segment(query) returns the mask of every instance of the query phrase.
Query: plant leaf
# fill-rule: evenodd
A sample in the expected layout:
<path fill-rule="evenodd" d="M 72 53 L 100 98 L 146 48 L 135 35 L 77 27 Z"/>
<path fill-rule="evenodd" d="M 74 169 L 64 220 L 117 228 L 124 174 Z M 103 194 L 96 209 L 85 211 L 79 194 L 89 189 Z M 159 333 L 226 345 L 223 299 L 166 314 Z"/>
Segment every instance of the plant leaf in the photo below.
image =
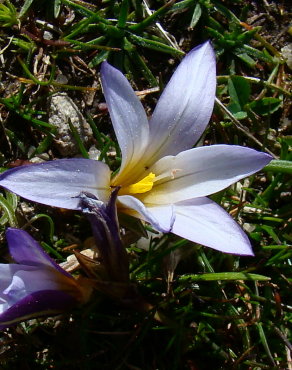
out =
<path fill-rule="evenodd" d="M 245 77 L 237 76 L 231 76 L 229 79 L 228 83 L 229 93 L 232 101 L 238 104 L 241 108 L 242 111 L 244 107 L 248 102 L 251 91 L 250 84 L 243 78 Z"/>
<path fill-rule="evenodd" d="M 249 104 L 250 109 L 256 114 L 262 116 L 267 115 L 276 111 L 282 104 L 282 100 L 276 98 L 268 97 L 267 98 L 263 98 L 259 100 L 254 101 Z"/>
<path fill-rule="evenodd" d="M 247 113 L 246 112 L 242 110 L 241 106 L 237 103 L 235 102 L 233 102 L 229 104 L 227 108 L 233 114 L 235 118 L 240 119 L 246 118 L 247 117 Z"/>

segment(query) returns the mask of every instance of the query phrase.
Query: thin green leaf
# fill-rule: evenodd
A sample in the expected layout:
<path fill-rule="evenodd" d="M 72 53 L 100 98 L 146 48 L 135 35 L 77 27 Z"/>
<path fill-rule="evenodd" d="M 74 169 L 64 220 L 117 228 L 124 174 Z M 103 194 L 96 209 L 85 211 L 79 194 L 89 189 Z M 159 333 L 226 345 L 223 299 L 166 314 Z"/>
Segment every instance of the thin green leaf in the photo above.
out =
<path fill-rule="evenodd" d="M 18 227 L 17 218 L 16 220 L 15 212 L 12 206 L 8 201 L 9 200 L 5 199 L 0 193 L 0 208 L 4 213 L 6 217 L 1 217 L 0 221 L 0 225 L 4 225 L 4 223 L 8 222 L 5 220 L 8 220 L 9 225 L 12 227 Z"/>
<path fill-rule="evenodd" d="M 84 158 L 89 159 L 89 156 L 78 134 L 76 129 L 72 123 L 71 119 L 69 118 L 68 122 L 71 130 L 77 143 L 82 154 Z"/>
<path fill-rule="evenodd" d="M 57 19 L 59 15 L 61 7 L 61 0 L 54 0 L 54 17 Z"/>
<path fill-rule="evenodd" d="M 249 67 L 254 68 L 256 66 L 256 62 L 246 53 L 243 53 L 239 52 L 237 53 L 236 54 L 238 58 L 239 58 L 246 63 Z"/>
<path fill-rule="evenodd" d="M 6 135 L 9 137 L 10 141 L 14 144 L 20 149 L 22 153 L 26 154 L 26 149 L 24 144 L 18 137 L 15 133 L 10 130 L 6 128 L 5 131 Z"/>
<path fill-rule="evenodd" d="M 30 41 L 25 41 L 19 38 L 13 38 L 12 43 L 13 44 L 22 49 L 26 52 L 27 52 L 32 48 L 33 48 L 33 52 L 36 51 L 37 48 L 35 43 L 33 41 L 29 40 Z"/>
<path fill-rule="evenodd" d="M 121 6 L 120 9 L 120 13 L 119 15 L 117 27 L 120 28 L 124 29 L 126 27 L 126 23 L 128 14 L 129 3 L 128 0 L 122 0 Z"/>
<path fill-rule="evenodd" d="M 282 173 L 286 173 L 292 175 L 292 163 L 291 161 L 283 160 L 272 160 L 271 162 L 262 169 L 262 171 L 267 172 Z"/>
<path fill-rule="evenodd" d="M 158 86 L 158 82 L 157 81 L 147 66 L 144 61 L 138 53 L 133 45 L 125 38 L 124 37 L 125 49 L 129 56 L 138 69 L 144 76 L 151 86 Z"/>
<path fill-rule="evenodd" d="M 22 67 L 29 78 L 30 78 L 37 84 L 42 86 L 46 86 L 52 83 L 53 80 L 55 75 L 55 57 L 53 57 L 53 61 L 51 70 L 51 74 L 49 80 L 47 81 L 41 81 L 34 77 L 34 76 L 29 70 L 25 63 L 23 62 L 19 56 L 17 56 L 17 58 Z"/>
<path fill-rule="evenodd" d="M 271 226 L 266 225 L 262 225 L 261 228 L 267 232 L 273 239 L 276 243 L 281 244 L 281 242 Z"/>
<path fill-rule="evenodd" d="M 8 202 L 11 206 L 14 211 L 16 211 L 16 210 L 18 203 L 19 197 L 15 194 L 5 189 L 5 192 L 6 198 Z"/>
<path fill-rule="evenodd" d="M 141 22 L 135 25 L 129 27 L 129 29 L 131 32 L 138 33 L 142 32 L 145 28 L 156 22 L 159 18 L 166 14 L 173 6 L 175 2 L 175 0 L 171 0 L 155 12 L 150 16 Z"/>
<path fill-rule="evenodd" d="M 27 11 L 30 7 L 33 2 L 33 0 L 26 0 L 19 14 L 19 18 L 21 18 Z"/>
<path fill-rule="evenodd" d="M 90 69 L 91 68 L 96 67 L 98 65 L 108 58 L 110 51 L 108 50 L 102 50 L 97 56 L 92 59 L 88 65 Z M 110 44 L 109 42 L 108 47 Z"/>
<path fill-rule="evenodd" d="M 202 11 L 201 6 L 198 2 L 195 7 L 195 8 L 190 25 L 190 29 L 193 29 L 196 25 L 200 19 L 201 15 L 202 15 Z"/>
<path fill-rule="evenodd" d="M 67 6 L 83 16 L 88 17 L 89 15 L 89 17 L 95 14 L 94 12 L 78 4 L 73 2 L 74 1 L 66 0 L 61 0 L 63 4 L 67 5 Z"/>
<path fill-rule="evenodd" d="M 36 154 L 42 154 L 49 146 L 52 142 L 54 138 L 54 134 L 55 134 L 57 130 L 56 128 L 51 130 L 51 135 L 46 137 L 45 138 L 39 145 L 31 154 L 29 158 L 29 159 L 33 158 Z"/>
<path fill-rule="evenodd" d="M 193 5 L 194 0 L 185 0 L 178 2 L 167 12 L 169 13 L 178 12 L 188 8 Z"/>
<path fill-rule="evenodd" d="M 44 242 L 41 242 L 41 245 L 43 248 L 47 253 L 51 253 L 56 258 L 63 262 L 67 261 L 66 260 L 62 255 L 58 253 L 55 249 Z"/>
<path fill-rule="evenodd" d="M 137 45 L 154 50 L 170 54 L 185 55 L 185 53 L 181 51 L 171 47 L 163 43 L 151 40 L 135 35 L 131 33 L 127 32 L 128 38 L 129 36 L 130 41 Z"/>
<path fill-rule="evenodd" d="M 224 273 L 208 273 L 200 275 L 185 275 L 179 278 L 178 279 L 179 282 L 183 282 L 188 280 L 192 282 L 195 281 L 220 281 L 218 280 L 227 281 L 242 280 L 263 281 L 269 281 L 270 277 L 265 276 L 256 274 L 233 272 L 226 272 Z"/>
<path fill-rule="evenodd" d="M 27 228 L 30 225 L 37 220 L 41 219 L 39 218 L 43 218 L 47 220 L 48 220 L 49 224 L 49 234 L 51 243 L 53 244 L 54 240 L 53 238 L 54 236 L 54 225 L 53 221 L 51 217 L 45 214 L 37 214 L 28 221 L 22 228 L 23 229 Z"/>

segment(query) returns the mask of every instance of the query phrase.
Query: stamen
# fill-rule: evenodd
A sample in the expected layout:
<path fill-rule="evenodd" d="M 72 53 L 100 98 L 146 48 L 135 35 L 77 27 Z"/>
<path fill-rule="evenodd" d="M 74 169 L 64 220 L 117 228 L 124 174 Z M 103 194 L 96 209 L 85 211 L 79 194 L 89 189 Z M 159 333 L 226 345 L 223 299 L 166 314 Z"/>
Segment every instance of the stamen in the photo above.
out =
<path fill-rule="evenodd" d="M 122 187 L 119 192 L 119 195 L 138 194 L 145 193 L 149 191 L 153 188 L 154 183 L 163 179 L 167 179 L 172 180 L 175 178 L 175 174 L 179 171 L 181 171 L 181 169 L 174 169 L 170 172 L 165 172 L 158 176 L 157 176 L 153 173 L 152 172 L 144 178 L 138 182 L 129 186 L 125 187 Z"/>
<path fill-rule="evenodd" d="M 183 171 L 180 169 L 174 169 L 170 172 L 165 172 L 158 176 L 157 175 L 153 181 L 154 182 L 156 182 L 160 180 L 168 178 L 170 180 L 176 179 L 175 178 L 175 174 L 179 171 Z"/>
<path fill-rule="evenodd" d="M 137 183 L 135 184 L 130 185 L 128 191 L 133 194 L 140 193 L 144 193 L 149 191 L 152 189 L 154 180 L 155 178 L 155 174 L 151 173 L 150 174 Z"/>
<path fill-rule="evenodd" d="M 148 192 L 149 191 L 152 189 L 154 181 L 155 181 L 155 174 L 151 173 L 138 182 L 127 187 L 122 187 L 119 192 L 119 195 L 135 194 Z"/>

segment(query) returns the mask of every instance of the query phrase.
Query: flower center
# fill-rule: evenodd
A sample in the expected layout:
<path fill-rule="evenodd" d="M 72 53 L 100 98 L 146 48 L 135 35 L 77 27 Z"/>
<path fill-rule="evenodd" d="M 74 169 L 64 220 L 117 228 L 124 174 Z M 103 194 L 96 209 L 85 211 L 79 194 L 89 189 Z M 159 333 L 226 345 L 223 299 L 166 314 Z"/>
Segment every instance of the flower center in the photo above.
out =
<path fill-rule="evenodd" d="M 121 188 L 120 192 L 119 190 L 119 195 L 135 194 L 148 192 L 149 191 L 152 189 L 154 181 L 155 181 L 155 174 L 151 173 L 138 182 L 127 187 Z"/>

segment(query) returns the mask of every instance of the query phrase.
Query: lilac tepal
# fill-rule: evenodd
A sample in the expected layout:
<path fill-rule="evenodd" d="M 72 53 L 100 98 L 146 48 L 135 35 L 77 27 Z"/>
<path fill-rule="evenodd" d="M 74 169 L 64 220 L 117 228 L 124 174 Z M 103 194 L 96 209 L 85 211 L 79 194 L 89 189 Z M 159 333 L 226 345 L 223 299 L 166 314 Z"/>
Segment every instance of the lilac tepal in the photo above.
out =
<path fill-rule="evenodd" d="M 62 313 L 76 306 L 85 302 L 88 292 L 86 288 L 77 283 L 75 279 L 58 265 L 54 261 L 26 231 L 9 227 L 6 234 L 10 254 L 18 264 L 0 264 L 0 330 L 4 329 L 25 320 L 39 317 L 50 316 Z"/>

